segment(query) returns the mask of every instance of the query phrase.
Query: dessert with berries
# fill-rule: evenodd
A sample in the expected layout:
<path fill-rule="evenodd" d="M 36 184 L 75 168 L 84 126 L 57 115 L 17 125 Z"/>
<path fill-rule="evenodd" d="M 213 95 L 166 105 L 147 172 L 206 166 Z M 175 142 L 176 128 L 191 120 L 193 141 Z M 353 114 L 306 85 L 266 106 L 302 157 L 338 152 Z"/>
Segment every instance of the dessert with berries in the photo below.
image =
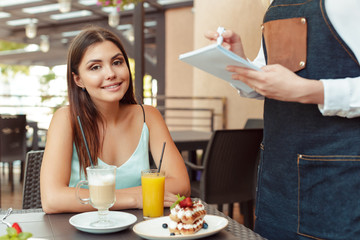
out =
<path fill-rule="evenodd" d="M 169 217 L 170 217 L 169 229 L 170 233 L 178 235 L 186 235 L 193 234 L 203 228 L 205 222 L 204 217 L 206 213 L 204 206 L 200 201 L 194 201 L 189 197 L 180 197 L 178 194 L 178 199 L 171 208 Z"/>

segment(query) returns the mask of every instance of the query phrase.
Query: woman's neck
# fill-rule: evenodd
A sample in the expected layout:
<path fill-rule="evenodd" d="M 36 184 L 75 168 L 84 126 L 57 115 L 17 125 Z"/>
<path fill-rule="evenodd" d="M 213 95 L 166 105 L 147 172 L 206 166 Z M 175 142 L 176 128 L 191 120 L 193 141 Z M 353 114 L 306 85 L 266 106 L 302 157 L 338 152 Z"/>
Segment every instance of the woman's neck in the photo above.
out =
<path fill-rule="evenodd" d="M 116 124 L 120 119 L 121 121 L 122 117 L 126 115 L 125 110 L 127 104 L 115 103 L 117 104 L 107 104 L 106 106 L 102 106 L 98 109 L 102 116 L 106 124 L 107 125 L 111 124 L 109 125 Z"/>

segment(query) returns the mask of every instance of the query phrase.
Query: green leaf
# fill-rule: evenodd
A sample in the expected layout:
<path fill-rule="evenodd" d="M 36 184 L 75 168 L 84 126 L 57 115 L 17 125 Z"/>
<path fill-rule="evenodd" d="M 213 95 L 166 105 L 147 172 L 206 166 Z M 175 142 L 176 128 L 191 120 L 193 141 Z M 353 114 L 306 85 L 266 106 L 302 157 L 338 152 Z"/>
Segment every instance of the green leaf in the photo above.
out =
<path fill-rule="evenodd" d="M 4 236 L 0 236 L 0 240 L 8 240 L 11 238 L 7 235 L 2 235 Z"/>
<path fill-rule="evenodd" d="M 180 195 L 178 194 L 176 195 L 178 199 L 177 200 L 177 201 L 172 204 L 170 208 L 171 209 L 172 209 L 179 203 L 186 198 L 185 197 L 185 196 L 180 197 Z"/>
<path fill-rule="evenodd" d="M 20 232 L 18 236 L 19 240 L 25 240 L 33 236 L 32 235 L 32 234 L 28 232 Z"/>
<path fill-rule="evenodd" d="M 10 237 L 17 236 L 17 232 L 15 228 L 10 227 L 9 226 L 6 230 L 8 234 Z"/>

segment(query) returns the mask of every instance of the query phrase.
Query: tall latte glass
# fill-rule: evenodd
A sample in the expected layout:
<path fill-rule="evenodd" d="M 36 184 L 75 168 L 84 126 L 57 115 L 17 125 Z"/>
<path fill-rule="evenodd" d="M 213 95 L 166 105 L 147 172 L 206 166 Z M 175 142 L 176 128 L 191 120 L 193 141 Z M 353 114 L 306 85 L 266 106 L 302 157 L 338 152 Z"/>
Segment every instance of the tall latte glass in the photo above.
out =
<path fill-rule="evenodd" d="M 86 204 L 90 203 L 94 208 L 98 209 L 99 220 L 89 224 L 94 227 L 107 227 L 116 224 L 107 218 L 108 213 L 108 209 L 114 205 L 116 199 L 115 194 L 115 186 L 116 170 L 116 166 L 97 166 L 93 167 L 86 167 L 87 179 L 79 182 L 76 187 L 76 195 L 82 204 Z M 87 185 L 89 187 L 90 197 L 88 198 L 81 198 L 79 192 L 80 189 L 83 185 Z"/>

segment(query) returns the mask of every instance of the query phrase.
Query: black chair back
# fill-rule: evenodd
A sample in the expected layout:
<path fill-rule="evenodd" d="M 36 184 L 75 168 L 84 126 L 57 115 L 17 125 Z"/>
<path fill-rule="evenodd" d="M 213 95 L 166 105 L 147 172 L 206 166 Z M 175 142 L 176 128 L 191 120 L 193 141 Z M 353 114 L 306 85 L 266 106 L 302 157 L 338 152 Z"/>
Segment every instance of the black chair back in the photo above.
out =
<path fill-rule="evenodd" d="M 32 151 L 28 152 L 26 156 L 25 173 L 24 179 L 23 190 L 22 208 L 27 209 L 42 208 L 40 190 L 40 171 L 44 150 L 39 150 L 37 151 Z"/>
<path fill-rule="evenodd" d="M 262 138 L 262 129 L 247 129 L 245 130 L 223 130 L 215 131 L 210 141 L 204 157 L 204 163 L 205 171 L 203 172 L 201 181 L 202 197 L 207 203 L 214 203 L 218 204 L 239 202 L 254 199 L 256 184 L 256 174 L 257 170 L 256 161 L 259 151 Z"/>
<path fill-rule="evenodd" d="M 213 133 L 206 150 L 201 168 L 187 162 L 186 165 L 195 169 L 201 169 L 202 173 L 200 183 L 192 181 L 191 183 L 192 197 L 199 197 L 209 204 L 217 204 L 222 212 L 222 204 L 229 204 L 229 216 L 232 217 L 233 203 L 240 203 L 240 207 L 245 206 L 246 210 L 245 222 L 245 226 L 252 228 L 253 224 L 253 203 L 255 198 L 255 194 L 257 181 L 257 171 L 258 157 L 263 135 L 263 129 L 238 129 L 234 130 L 218 130 Z"/>

